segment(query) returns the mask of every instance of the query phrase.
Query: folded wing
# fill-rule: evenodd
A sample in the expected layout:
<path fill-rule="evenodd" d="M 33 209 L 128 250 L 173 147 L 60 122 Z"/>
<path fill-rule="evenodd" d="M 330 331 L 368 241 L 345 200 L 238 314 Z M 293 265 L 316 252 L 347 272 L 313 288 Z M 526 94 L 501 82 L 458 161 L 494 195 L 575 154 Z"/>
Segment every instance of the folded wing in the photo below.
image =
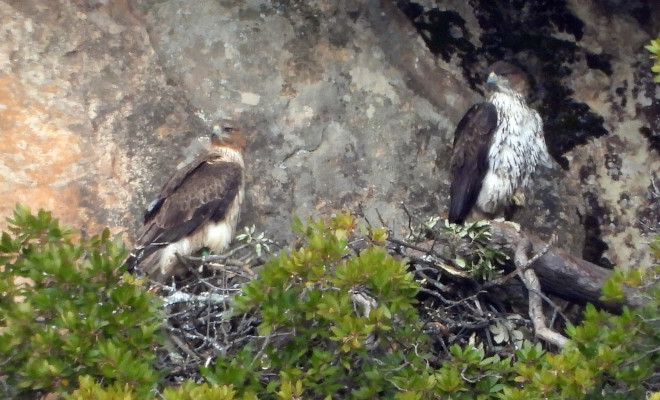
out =
<path fill-rule="evenodd" d="M 485 102 L 472 106 L 460 121 L 455 131 L 451 168 L 452 181 L 450 191 L 449 221 L 453 223 L 462 223 L 476 202 L 482 186 L 483 179 L 489 167 L 488 156 L 493 134 L 497 126 L 497 112 L 493 104 Z"/>

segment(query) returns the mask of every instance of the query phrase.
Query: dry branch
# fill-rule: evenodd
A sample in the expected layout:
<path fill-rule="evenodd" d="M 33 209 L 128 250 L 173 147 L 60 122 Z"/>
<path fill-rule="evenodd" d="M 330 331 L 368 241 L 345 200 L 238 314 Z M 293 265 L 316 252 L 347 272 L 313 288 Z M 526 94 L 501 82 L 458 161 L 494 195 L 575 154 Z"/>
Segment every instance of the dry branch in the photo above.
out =
<path fill-rule="evenodd" d="M 540 281 L 543 290 L 564 299 L 581 304 L 589 302 L 599 307 L 618 313 L 623 305 L 638 306 L 644 303 L 643 298 L 632 289 L 626 290 L 626 298 L 625 303 L 605 302 L 601 300 L 603 286 L 611 274 L 611 270 L 606 269 L 574 256 L 559 248 L 551 246 L 532 233 L 523 232 L 517 224 L 507 222 L 491 221 L 491 228 L 492 242 L 502 248 L 509 256 L 513 258 L 520 243 L 529 242 L 530 246 L 530 253 L 535 254 L 542 252 L 544 248 L 548 247 L 547 251 L 534 262 L 531 266 Z"/>
<path fill-rule="evenodd" d="M 530 267 L 538 278 L 543 291 L 574 303 L 581 304 L 591 303 L 598 307 L 618 314 L 624 306 L 642 306 L 645 302 L 644 298 L 635 288 L 623 288 L 627 296 L 623 302 L 601 301 L 603 285 L 611 275 L 612 271 L 574 256 L 568 252 L 544 241 L 534 234 L 522 230 L 518 224 L 504 221 L 490 221 L 491 243 L 513 260 L 521 243 L 525 243 L 529 248 L 529 254 L 536 255 L 531 261 Z M 453 280 L 471 280 L 467 272 L 454 267 L 443 253 L 447 250 L 432 240 L 413 245 L 390 237 L 389 242 L 394 245 L 396 252 L 408 258 L 412 264 L 418 264 L 430 266 L 441 272 L 444 277 Z M 503 284 L 519 272 L 511 265 L 508 274 L 485 284 L 483 289 Z M 467 242 L 463 253 L 470 254 L 470 246 Z"/>
<path fill-rule="evenodd" d="M 543 299 L 541 295 L 541 286 L 537 277 L 531 266 L 549 250 L 550 246 L 549 243 L 542 249 L 540 253 L 534 254 L 532 258 L 528 258 L 528 251 L 530 250 L 531 244 L 527 238 L 518 244 L 515 254 L 514 261 L 518 274 L 528 290 L 529 296 L 529 315 L 534 327 L 535 335 L 540 338 L 561 348 L 563 348 L 568 340 L 566 337 L 548 328 L 543 310 Z"/>

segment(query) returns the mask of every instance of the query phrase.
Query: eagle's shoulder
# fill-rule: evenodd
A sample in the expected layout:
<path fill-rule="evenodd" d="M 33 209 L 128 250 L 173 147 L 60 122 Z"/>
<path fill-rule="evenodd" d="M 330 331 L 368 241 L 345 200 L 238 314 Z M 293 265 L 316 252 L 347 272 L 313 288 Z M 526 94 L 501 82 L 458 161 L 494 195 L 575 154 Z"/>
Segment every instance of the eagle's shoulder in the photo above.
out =
<path fill-rule="evenodd" d="M 199 154 L 191 161 L 175 171 L 173 175 L 169 178 L 163 186 L 155 199 L 150 203 L 145 212 L 143 220 L 145 224 L 152 220 L 159 211 L 165 199 L 177 190 L 185 180 L 205 163 L 209 157 L 206 151 L 202 154 Z"/>
<path fill-rule="evenodd" d="M 483 102 L 474 105 L 467 111 L 458 124 L 455 130 L 454 139 L 454 147 L 459 141 L 468 140 L 474 140 L 477 138 L 487 136 L 492 133 L 497 124 L 497 110 L 494 104 L 490 102 Z"/>
<path fill-rule="evenodd" d="M 488 154 L 493 134 L 497 126 L 497 109 L 491 102 L 484 102 L 472 106 L 466 113 L 457 126 L 454 136 L 454 146 L 452 154 L 451 167 L 452 181 L 450 191 L 449 221 L 455 223 L 461 223 L 475 203 L 479 194 L 483 178 L 488 169 Z"/>

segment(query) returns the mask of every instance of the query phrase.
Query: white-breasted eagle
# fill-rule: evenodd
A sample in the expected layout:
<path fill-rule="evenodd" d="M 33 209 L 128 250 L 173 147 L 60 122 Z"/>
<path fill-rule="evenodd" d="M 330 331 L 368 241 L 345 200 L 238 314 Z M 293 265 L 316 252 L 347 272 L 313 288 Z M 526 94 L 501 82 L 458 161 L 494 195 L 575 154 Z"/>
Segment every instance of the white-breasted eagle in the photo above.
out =
<path fill-rule="evenodd" d="M 492 92 L 487 101 L 472 106 L 461 120 L 455 131 L 451 168 L 452 179 L 450 193 L 449 221 L 453 223 L 462 223 L 474 207 L 489 215 L 495 215 L 503 211 L 513 203 L 520 205 L 524 200 L 523 190 L 530 185 L 531 175 L 539 164 L 551 165 L 551 161 L 544 138 L 542 121 L 538 113 L 527 105 L 525 98 L 528 90 L 527 75 L 519 67 L 504 61 L 499 61 L 489 66 L 487 74 L 487 83 Z"/>
<path fill-rule="evenodd" d="M 244 195 L 244 166 L 243 153 L 245 145 L 245 134 L 233 121 L 224 121 L 219 125 L 214 126 L 208 147 L 189 163 L 176 171 L 163 187 L 157 197 L 149 206 L 144 216 L 144 226 L 139 232 L 135 247 L 127 263 L 150 276 L 154 280 L 162 282 L 171 277 L 185 271 L 177 255 L 188 256 L 203 248 L 208 248 L 210 252 L 219 253 L 226 249 L 233 237 L 238 220 Z"/>

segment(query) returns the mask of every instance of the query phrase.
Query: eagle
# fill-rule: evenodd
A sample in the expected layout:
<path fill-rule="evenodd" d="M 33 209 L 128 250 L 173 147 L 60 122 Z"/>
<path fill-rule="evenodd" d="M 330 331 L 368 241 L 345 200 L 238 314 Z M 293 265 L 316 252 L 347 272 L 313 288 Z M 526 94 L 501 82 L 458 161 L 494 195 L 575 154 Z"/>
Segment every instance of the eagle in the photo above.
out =
<path fill-rule="evenodd" d="M 207 148 L 200 152 L 193 160 L 177 170 L 162 188 L 156 199 L 148 207 L 144 216 L 144 224 L 138 235 L 135 247 L 127 262 L 130 267 L 147 274 L 155 281 L 162 282 L 185 271 L 178 256 L 187 256 L 205 248 L 214 253 L 219 253 L 226 249 L 233 237 L 240 214 L 241 205 L 244 197 L 244 163 L 243 154 L 246 142 L 243 132 L 234 122 L 225 120 L 213 127 Z"/>
<path fill-rule="evenodd" d="M 531 184 L 531 176 L 539 164 L 551 166 L 551 159 L 544 140 L 542 120 L 537 112 L 528 106 L 525 99 L 529 85 L 526 74 L 518 67 L 505 61 L 497 61 L 487 69 L 487 85 L 492 91 L 487 101 L 472 106 L 460 121 L 455 131 L 451 167 L 452 180 L 450 190 L 449 222 L 460 224 L 464 222 L 469 213 L 475 208 L 487 215 L 493 216 L 504 212 L 513 205 L 522 205 L 524 201 L 524 190 Z"/>

